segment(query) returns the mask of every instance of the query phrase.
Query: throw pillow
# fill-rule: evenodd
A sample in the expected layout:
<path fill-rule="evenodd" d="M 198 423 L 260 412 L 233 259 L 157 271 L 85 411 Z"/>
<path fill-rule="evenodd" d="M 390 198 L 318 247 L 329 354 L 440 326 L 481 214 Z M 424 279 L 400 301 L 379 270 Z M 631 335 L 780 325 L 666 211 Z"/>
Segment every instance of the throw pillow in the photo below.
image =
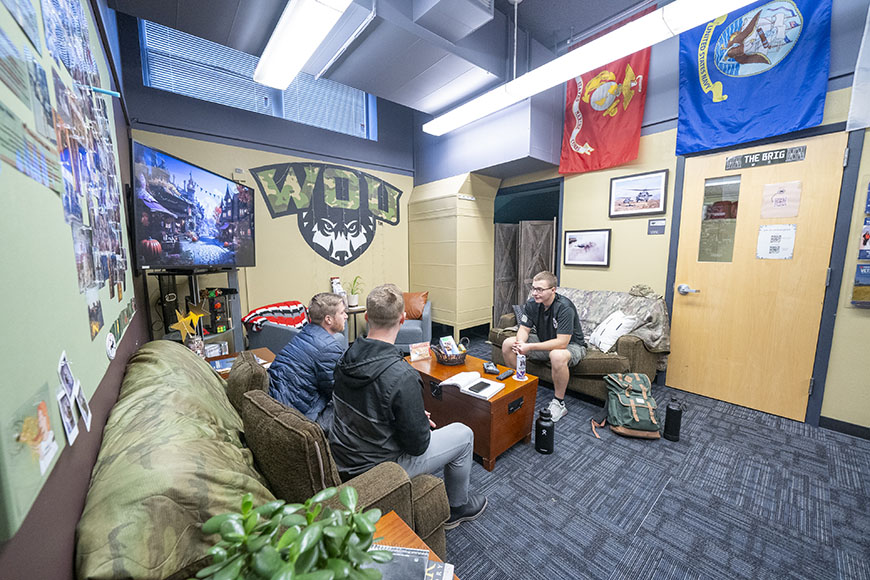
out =
<path fill-rule="evenodd" d="M 601 352 L 608 352 L 615 344 L 620 337 L 632 331 L 637 324 L 637 317 L 625 315 L 622 311 L 618 310 L 612 313 L 600 324 L 595 329 L 590 337 L 589 341 L 592 345 L 597 347 Z"/>
<path fill-rule="evenodd" d="M 247 351 L 241 353 L 234 362 L 227 379 L 226 387 L 227 397 L 238 413 L 240 411 L 242 395 L 251 390 L 260 390 L 268 393 L 269 387 L 269 377 L 267 372 L 261 365 L 257 363 L 252 352 Z"/>
<path fill-rule="evenodd" d="M 341 485 L 326 436 L 321 428 L 296 410 L 285 406 L 262 391 L 253 390 L 243 394 L 240 413 L 244 424 L 245 437 L 260 472 L 264 475 L 276 497 L 292 503 L 304 501 L 326 487 Z"/>
<path fill-rule="evenodd" d="M 516 320 L 517 325 L 519 325 L 524 313 L 524 305 L 513 305 L 512 307 Z"/>
<path fill-rule="evenodd" d="M 428 299 L 428 291 L 424 292 L 408 293 L 403 293 L 404 301 L 404 307 L 406 315 L 406 319 L 413 320 L 418 320 L 422 318 L 423 310 Z"/>

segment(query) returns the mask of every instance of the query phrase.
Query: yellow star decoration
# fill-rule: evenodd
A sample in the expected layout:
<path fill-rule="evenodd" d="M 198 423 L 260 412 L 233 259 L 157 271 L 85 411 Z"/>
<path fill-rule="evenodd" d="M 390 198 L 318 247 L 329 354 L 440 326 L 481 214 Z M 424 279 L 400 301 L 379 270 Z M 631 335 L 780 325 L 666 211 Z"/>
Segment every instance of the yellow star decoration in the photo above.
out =
<path fill-rule="evenodd" d="M 186 341 L 187 335 L 194 335 L 195 331 L 191 323 L 191 318 L 190 314 L 183 317 L 181 313 L 176 308 L 176 313 L 178 321 L 169 327 L 175 330 L 177 330 L 181 333 L 182 342 Z"/>
<path fill-rule="evenodd" d="M 190 320 L 192 328 L 196 331 L 199 319 L 208 314 L 204 307 L 205 307 L 205 301 L 203 301 L 202 305 L 194 305 L 189 307 L 187 316 L 186 318 Z"/>
<path fill-rule="evenodd" d="M 197 317 L 194 322 L 194 325 L 200 317 L 209 315 L 209 312 L 207 308 L 207 300 L 203 300 L 201 304 L 189 307 L 188 311 L 189 315 L 194 313 Z"/>

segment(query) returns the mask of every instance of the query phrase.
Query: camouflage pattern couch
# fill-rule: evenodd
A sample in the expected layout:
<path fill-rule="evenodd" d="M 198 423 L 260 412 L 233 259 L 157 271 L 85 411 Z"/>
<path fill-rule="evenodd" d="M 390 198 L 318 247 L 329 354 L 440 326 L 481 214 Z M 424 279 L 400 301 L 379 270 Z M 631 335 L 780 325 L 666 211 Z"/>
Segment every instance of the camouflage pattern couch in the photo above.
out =
<path fill-rule="evenodd" d="M 654 293 L 647 285 L 636 285 L 628 292 L 583 290 L 571 288 L 557 288 L 557 292 L 572 300 L 580 315 L 582 329 L 588 345 L 586 358 L 571 369 L 568 389 L 591 396 L 604 401 L 608 395 L 604 376 L 611 373 L 644 373 L 653 381 L 657 370 L 665 370 L 669 351 L 669 320 L 666 305 L 662 297 Z M 638 317 L 638 326 L 628 334 L 620 337 L 608 353 L 603 353 L 589 343 L 589 338 L 597 326 L 615 310 L 621 310 L 624 314 Z M 489 337 L 492 347 L 493 362 L 504 364 L 501 346 L 506 338 L 516 335 L 517 327 L 516 315 L 511 313 L 501 316 L 498 325 L 490 330 Z M 552 382 L 549 363 L 527 361 L 527 371 L 548 382 Z"/>
<path fill-rule="evenodd" d="M 201 524 L 215 514 L 236 511 L 242 494 L 252 492 L 256 505 L 278 498 L 300 503 L 324 487 L 341 485 L 327 440 L 320 428 L 293 409 L 288 409 L 267 395 L 268 376 L 249 353 L 242 353 L 225 382 L 201 359 L 178 343 L 162 340 L 143 345 L 130 359 L 117 401 L 107 421 L 98 458 L 94 466 L 84 510 L 76 530 L 76 573 L 78 579 L 188 579 L 208 563 L 205 554 L 211 544 L 200 531 Z M 450 513 L 443 481 L 429 474 L 410 479 L 401 467 L 389 462 L 345 483 L 358 489 L 361 506 L 396 511 L 441 558 L 447 556 L 443 528 Z"/>

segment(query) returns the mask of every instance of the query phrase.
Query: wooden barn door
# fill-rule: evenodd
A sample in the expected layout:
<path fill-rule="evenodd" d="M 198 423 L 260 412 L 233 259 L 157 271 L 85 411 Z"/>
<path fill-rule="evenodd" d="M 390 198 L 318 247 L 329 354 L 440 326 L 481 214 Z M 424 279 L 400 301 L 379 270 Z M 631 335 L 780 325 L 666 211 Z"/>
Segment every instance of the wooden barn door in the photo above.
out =
<path fill-rule="evenodd" d="M 494 244 L 494 277 L 493 326 L 497 326 L 500 317 L 504 314 L 511 312 L 511 306 L 517 303 L 516 298 L 518 291 L 517 278 L 517 243 L 519 231 L 519 224 L 502 224 L 496 223 L 495 227 Z"/>
<path fill-rule="evenodd" d="M 518 244 L 518 291 L 515 296 L 516 304 L 523 304 L 527 299 L 531 288 L 533 275 L 545 270 L 553 272 L 555 264 L 556 219 L 545 221 L 521 221 L 519 225 Z"/>

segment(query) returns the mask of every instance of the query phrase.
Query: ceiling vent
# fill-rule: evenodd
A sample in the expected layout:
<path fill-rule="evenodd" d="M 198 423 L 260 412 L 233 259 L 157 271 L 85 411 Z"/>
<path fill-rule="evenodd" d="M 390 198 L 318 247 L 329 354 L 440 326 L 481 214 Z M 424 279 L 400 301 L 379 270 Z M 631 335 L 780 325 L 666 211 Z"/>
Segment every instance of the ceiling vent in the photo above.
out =
<path fill-rule="evenodd" d="M 413 19 L 415 23 L 454 43 L 464 38 L 493 19 L 493 0 L 413 0 Z"/>

